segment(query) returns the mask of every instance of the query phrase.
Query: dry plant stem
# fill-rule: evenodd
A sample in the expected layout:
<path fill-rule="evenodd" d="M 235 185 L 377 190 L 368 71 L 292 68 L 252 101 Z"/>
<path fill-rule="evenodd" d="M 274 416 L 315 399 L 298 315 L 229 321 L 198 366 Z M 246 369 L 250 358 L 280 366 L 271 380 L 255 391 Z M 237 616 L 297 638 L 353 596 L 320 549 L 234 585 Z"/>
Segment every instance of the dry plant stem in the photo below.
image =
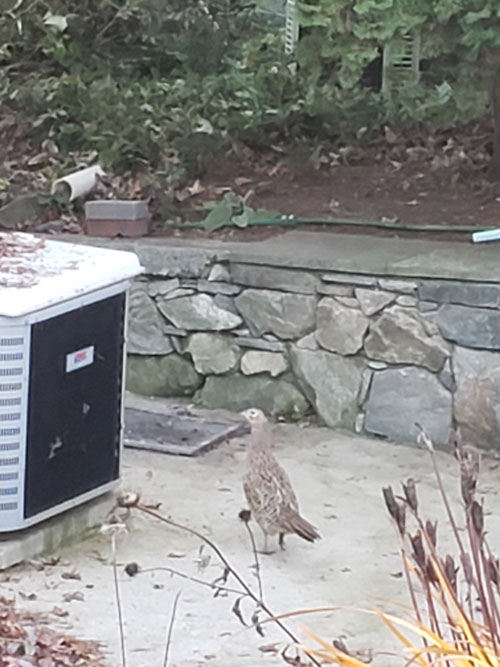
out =
<path fill-rule="evenodd" d="M 263 601 L 263 589 L 261 576 L 259 559 L 254 536 L 248 522 L 245 522 L 245 526 L 249 535 L 250 540 L 255 561 L 256 577 L 257 577 L 259 592 L 259 597 L 261 604 Z"/>
<path fill-rule="evenodd" d="M 298 640 L 289 628 L 274 614 L 271 611 L 263 601 L 259 600 L 252 590 L 245 581 L 231 565 L 218 547 L 211 540 L 201 533 L 196 530 L 165 517 L 158 512 L 147 507 L 139 503 L 134 506 L 141 511 L 171 526 L 189 533 L 201 540 L 213 550 L 224 565 L 237 581 L 247 594 L 256 604 L 260 606 L 263 610 L 278 626 L 289 638 L 295 644 L 299 644 Z M 321 664 L 312 655 L 310 659 L 317 667 L 321 667 Z"/>
<path fill-rule="evenodd" d="M 465 555 L 465 550 L 459 536 L 458 531 L 439 472 L 439 469 L 435 457 L 432 442 L 427 438 L 427 448 L 431 455 L 432 460 L 435 473 L 438 481 L 438 485 L 447 511 L 449 520 L 454 532 L 461 553 Z M 412 510 L 412 512 L 425 539 L 428 547 L 432 555 L 434 567 L 438 569 L 443 580 L 447 580 L 446 574 L 443 568 L 431 538 L 429 535 L 425 525 L 418 513 Z M 450 627 L 453 627 L 453 616 L 447 602 L 446 596 L 441 588 L 440 601 L 449 621 Z M 432 601 L 432 592 L 424 572 L 423 571 L 420 579 L 426 590 L 427 594 L 427 602 Z M 476 642 L 478 639 L 477 634 L 474 629 L 471 622 L 472 616 L 468 620 L 463 614 L 463 618 Z M 450 585 L 448 593 L 456 606 L 461 606 L 458 600 Z M 433 603 L 429 609 L 430 617 L 438 623 L 438 618 Z M 475 582 L 475 588 L 477 588 L 477 582 Z"/>
<path fill-rule="evenodd" d="M 500 619 L 500 615 L 496 599 L 494 592 L 495 584 L 491 577 L 490 564 L 486 558 L 484 551 L 485 547 L 491 557 L 491 551 L 484 535 L 481 540 L 480 549 L 480 554 L 483 571 L 485 574 L 486 586 L 494 623 L 495 623 L 497 644 L 500 639 L 499 635 Z M 495 567 L 497 578 L 498 580 L 498 568 Z"/>
<path fill-rule="evenodd" d="M 498 564 L 496 564 L 493 553 L 485 536 L 484 541 L 484 545 L 487 551 L 487 553 L 490 559 L 490 562 L 494 563 L 495 574 L 496 576 L 496 581 L 500 583 L 500 570 Z M 500 595 L 500 588 L 498 584 L 493 582 L 493 584 Z"/>
<path fill-rule="evenodd" d="M 447 577 L 435 548 L 420 518 L 416 517 L 426 540 L 427 545 L 432 555 L 434 567 L 438 570 L 440 575 L 443 580 L 447 581 Z M 463 622 L 467 624 L 469 631 L 474 638 L 475 642 L 480 646 L 480 641 L 474 628 L 469 619 L 462 613 Z M 450 625 L 454 625 L 450 620 L 453 618 L 445 597 L 442 592 L 440 598 L 443 606 L 450 621 Z M 457 608 L 460 608 L 460 603 L 457 597 L 451 588 L 449 586 L 448 594 Z"/>
<path fill-rule="evenodd" d="M 415 592 L 411 578 L 408 566 L 408 555 L 407 557 L 403 541 L 403 538 L 401 538 L 401 545 L 400 549 L 403 562 L 404 571 L 412 605 L 417 619 L 419 623 L 422 623 L 421 615 L 416 598 Z M 429 646 L 426 638 L 423 638 L 423 642 L 425 646 Z M 429 654 L 427 657 L 430 663 L 431 656 Z"/>
<path fill-rule="evenodd" d="M 434 631 L 441 635 L 439 619 L 434 603 L 433 595 L 430 584 L 423 571 L 419 577 L 422 586 L 425 591 L 427 606 L 430 620 Z M 418 511 L 412 511 L 421 531 L 425 538 L 428 544 L 432 544 L 429 534 L 425 525 L 418 513 Z M 417 620 L 421 620 L 417 614 Z M 427 645 L 427 643 L 424 638 L 424 644 Z M 449 614 L 447 609 L 447 614 L 449 619 Z M 448 661 L 444 664 L 448 665 Z"/>
<path fill-rule="evenodd" d="M 428 547 L 433 557 L 433 565 L 439 571 L 440 579 L 447 582 L 447 577 L 435 548 L 420 518 L 416 517 L 422 530 Z M 462 621 L 467 627 L 477 646 L 481 646 L 481 642 L 471 620 L 473 619 L 468 619 L 463 610 L 461 614 Z M 440 600 L 450 621 L 450 625 L 453 625 L 452 620 L 453 617 L 447 603 L 445 596 L 441 590 Z M 450 586 L 448 586 L 448 594 L 456 608 L 461 609 L 460 603 L 456 595 Z M 484 653 L 484 658 L 488 664 L 494 667 L 488 656 Z M 447 500 L 446 495 L 443 488 L 443 498 Z M 451 521 L 453 517 L 450 510 Z M 448 503 L 446 502 L 447 506 L 449 507 Z M 453 524 L 456 528 L 454 521 Z"/>
<path fill-rule="evenodd" d="M 491 616 L 481 574 L 481 538 L 475 531 L 472 521 L 468 512 L 467 520 L 468 524 L 468 530 L 473 558 L 476 571 L 477 589 L 483 615 L 490 634 L 495 654 L 497 653 L 497 638 L 498 640 L 497 628 Z M 491 587 L 487 587 L 489 594 L 492 594 Z M 489 601 L 491 604 L 491 595 L 489 595 Z"/>
<path fill-rule="evenodd" d="M 168 658 L 171 644 L 173 629 L 177 608 L 181 593 L 179 590 L 176 595 L 173 603 L 171 615 L 168 630 L 163 663 L 163 667 L 167 667 L 168 663 Z"/>
<path fill-rule="evenodd" d="M 124 627 L 122 609 L 118 577 L 116 558 L 116 537 L 113 533 L 111 536 L 112 550 L 112 567 L 113 571 L 115 595 L 118 618 L 120 635 L 121 656 L 122 660 L 122 667 L 126 667 L 126 653 L 125 646 Z"/>
<path fill-rule="evenodd" d="M 439 489 L 445 506 L 449 521 L 451 526 L 461 554 L 465 556 L 465 549 L 461 540 L 447 496 L 444 487 L 435 455 L 434 449 L 429 448 L 434 470 L 437 480 Z"/>

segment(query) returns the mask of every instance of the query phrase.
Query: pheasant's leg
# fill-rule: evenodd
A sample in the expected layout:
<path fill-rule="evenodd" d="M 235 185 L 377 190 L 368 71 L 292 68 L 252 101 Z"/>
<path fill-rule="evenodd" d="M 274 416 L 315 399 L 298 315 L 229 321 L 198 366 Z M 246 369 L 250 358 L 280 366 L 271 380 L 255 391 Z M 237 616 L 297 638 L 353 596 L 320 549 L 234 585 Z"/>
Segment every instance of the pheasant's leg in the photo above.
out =
<path fill-rule="evenodd" d="M 263 531 L 264 535 L 264 547 L 262 551 L 259 553 L 266 555 L 270 555 L 274 553 L 274 551 L 269 549 L 268 544 L 268 537 L 267 533 Z"/>
<path fill-rule="evenodd" d="M 285 539 L 285 533 L 280 533 L 279 536 L 279 545 L 281 549 L 282 550 L 286 550 L 284 539 Z"/>

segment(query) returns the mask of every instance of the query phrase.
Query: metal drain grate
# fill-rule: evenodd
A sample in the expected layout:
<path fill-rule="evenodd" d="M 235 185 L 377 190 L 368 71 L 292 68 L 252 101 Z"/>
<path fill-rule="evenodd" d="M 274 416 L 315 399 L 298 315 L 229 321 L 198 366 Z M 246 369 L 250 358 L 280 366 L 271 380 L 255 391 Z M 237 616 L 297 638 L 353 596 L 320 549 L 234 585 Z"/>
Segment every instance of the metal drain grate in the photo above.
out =
<path fill-rule="evenodd" d="M 228 438 L 242 435 L 249 432 L 248 424 L 235 422 L 208 419 L 183 412 L 166 411 L 161 413 L 133 408 L 125 408 L 124 446 L 128 447 L 144 449 L 171 454 L 187 456 L 196 456 L 210 450 L 219 443 Z"/>

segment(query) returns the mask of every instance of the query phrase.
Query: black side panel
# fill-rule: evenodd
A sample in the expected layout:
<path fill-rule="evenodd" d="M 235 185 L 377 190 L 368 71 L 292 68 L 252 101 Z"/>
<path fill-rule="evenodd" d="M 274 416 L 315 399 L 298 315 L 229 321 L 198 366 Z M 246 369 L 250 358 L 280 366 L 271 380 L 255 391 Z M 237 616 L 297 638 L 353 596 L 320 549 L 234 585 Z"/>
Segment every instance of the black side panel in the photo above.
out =
<path fill-rule="evenodd" d="M 32 327 L 25 498 L 25 518 L 29 517 L 117 478 L 119 470 L 119 439 L 125 294 L 123 293 L 36 324 Z M 67 372 L 67 355 L 94 345 L 94 360 L 92 364 L 82 367 L 84 363 L 75 362 L 77 369 Z"/>

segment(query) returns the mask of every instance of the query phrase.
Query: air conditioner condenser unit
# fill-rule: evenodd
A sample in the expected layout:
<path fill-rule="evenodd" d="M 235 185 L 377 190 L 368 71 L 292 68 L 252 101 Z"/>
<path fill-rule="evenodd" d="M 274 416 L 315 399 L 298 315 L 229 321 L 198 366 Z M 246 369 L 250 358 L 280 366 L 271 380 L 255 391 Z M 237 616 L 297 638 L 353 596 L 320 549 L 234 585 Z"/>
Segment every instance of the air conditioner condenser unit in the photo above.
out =
<path fill-rule="evenodd" d="M 139 261 L 133 253 L 40 239 L 26 234 L 0 234 L 0 533 L 22 529 L 89 500 L 114 488 L 119 481 L 122 440 L 127 291 L 132 278 L 141 272 Z"/>

